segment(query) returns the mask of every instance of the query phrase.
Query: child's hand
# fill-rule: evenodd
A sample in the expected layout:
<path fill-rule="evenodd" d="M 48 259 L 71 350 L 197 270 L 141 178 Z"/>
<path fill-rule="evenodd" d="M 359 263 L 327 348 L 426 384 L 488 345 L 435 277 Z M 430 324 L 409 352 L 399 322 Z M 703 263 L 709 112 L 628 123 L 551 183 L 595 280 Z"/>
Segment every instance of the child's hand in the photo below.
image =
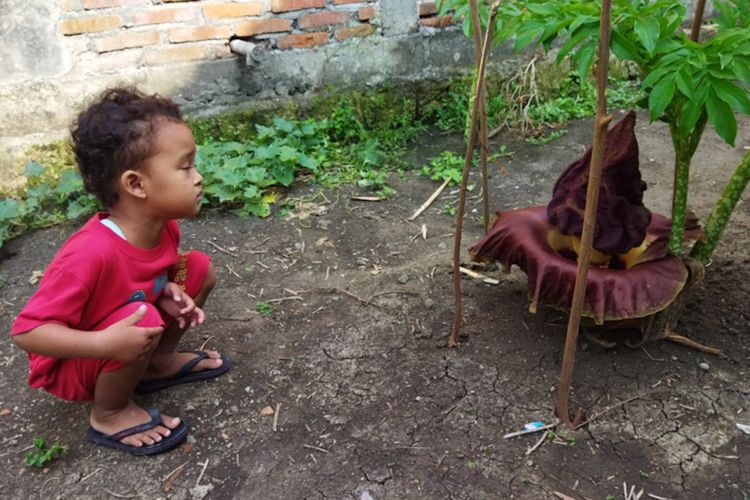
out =
<path fill-rule="evenodd" d="M 205 315 L 202 309 L 196 306 L 192 298 L 187 294 L 182 291 L 178 285 L 172 282 L 168 282 L 162 294 L 154 304 L 171 317 L 177 321 L 179 328 L 194 327 L 202 323 L 205 319 Z"/>
<path fill-rule="evenodd" d="M 158 342 L 164 327 L 140 327 L 135 325 L 145 316 L 147 306 L 141 305 L 134 313 L 102 330 L 97 337 L 101 343 L 102 357 L 124 362 L 132 362 L 143 359 L 151 350 L 154 342 Z"/>

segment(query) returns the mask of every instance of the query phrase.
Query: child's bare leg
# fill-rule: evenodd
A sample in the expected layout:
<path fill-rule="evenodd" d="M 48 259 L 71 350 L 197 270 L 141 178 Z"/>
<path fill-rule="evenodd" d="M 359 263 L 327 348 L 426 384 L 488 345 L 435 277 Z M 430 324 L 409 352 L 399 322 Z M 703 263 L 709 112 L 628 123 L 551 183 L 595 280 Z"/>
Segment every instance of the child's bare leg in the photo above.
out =
<path fill-rule="evenodd" d="M 144 380 L 157 379 L 171 376 L 189 361 L 195 358 L 195 354 L 189 352 L 177 353 L 177 346 L 187 327 L 181 329 L 174 320 L 165 330 L 155 351 L 150 364 L 144 375 Z M 215 285 L 216 279 L 214 267 L 212 263 L 209 268 L 204 281 L 200 290 L 193 300 L 197 306 L 202 308 L 208 296 Z M 223 364 L 218 351 L 207 350 L 208 358 L 201 361 L 194 367 L 194 371 L 199 371 L 218 368 Z"/>
<path fill-rule="evenodd" d="M 145 410 L 134 403 L 131 398 L 135 386 L 142 376 L 150 360 L 148 357 L 142 361 L 126 364 L 122 368 L 108 372 L 102 372 L 97 379 L 94 395 L 94 406 L 90 415 L 91 426 L 98 431 L 109 435 L 150 421 L 151 417 Z M 135 434 L 122 439 L 122 443 L 138 447 L 149 445 L 159 442 L 171 433 L 170 429 L 176 428 L 180 423 L 180 419 L 162 415 L 162 425 L 141 433 Z"/>

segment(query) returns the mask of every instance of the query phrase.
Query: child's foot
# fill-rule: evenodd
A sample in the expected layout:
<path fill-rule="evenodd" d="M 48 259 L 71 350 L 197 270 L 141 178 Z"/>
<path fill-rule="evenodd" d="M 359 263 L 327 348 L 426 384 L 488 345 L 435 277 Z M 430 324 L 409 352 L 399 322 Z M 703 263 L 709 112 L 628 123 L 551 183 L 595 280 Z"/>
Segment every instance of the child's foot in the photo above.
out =
<path fill-rule="evenodd" d="M 148 412 L 131 401 L 125 408 L 115 411 L 107 411 L 95 408 L 91 411 L 90 424 L 95 430 L 106 435 L 113 435 L 126 429 L 150 422 L 151 418 Z M 161 415 L 161 421 L 162 425 L 158 425 L 146 431 L 130 435 L 119 441 L 124 444 L 135 447 L 139 447 L 157 444 L 170 435 L 172 430 L 177 428 L 180 424 L 180 418 Z"/>
<path fill-rule="evenodd" d="M 173 352 L 165 354 L 154 354 L 142 380 L 146 381 L 149 380 L 166 379 L 172 377 L 179 372 L 181 368 L 200 355 L 195 352 L 189 351 L 183 352 Z M 207 357 L 199 361 L 191 370 L 191 372 L 199 372 L 209 370 L 214 370 L 222 366 L 223 361 L 218 351 L 206 350 Z"/>
<path fill-rule="evenodd" d="M 188 351 L 186 352 L 174 352 L 166 354 L 154 354 L 143 378 L 134 389 L 136 393 L 149 393 L 171 386 L 212 379 L 226 373 L 231 367 L 230 359 L 214 351 Z"/>

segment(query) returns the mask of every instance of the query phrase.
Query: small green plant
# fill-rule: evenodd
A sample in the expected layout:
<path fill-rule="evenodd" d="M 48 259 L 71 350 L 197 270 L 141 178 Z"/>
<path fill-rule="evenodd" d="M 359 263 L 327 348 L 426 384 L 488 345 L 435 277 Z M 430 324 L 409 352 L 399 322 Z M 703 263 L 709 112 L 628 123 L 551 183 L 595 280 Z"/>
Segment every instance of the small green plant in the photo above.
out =
<path fill-rule="evenodd" d="M 223 204 L 233 207 L 238 215 L 255 215 L 263 217 L 270 215 L 270 205 L 276 198 L 269 188 L 276 185 L 289 186 L 302 169 L 315 173 L 326 162 L 325 135 L 328 125 L 326 121 L 317 122 L 313 120 L 292 121 L 275 116 L 272 126 L 256 125 L 257 135 L 252 143 L 224 142 L 209 143 L 199 146 L 196 158 L 196 166 L 204 177 L 205 203 L 217 205 Z"/>
<path fill-rule="evenodd" d="M 642 478 L 647 479 L 650 477 L 650 473 L 649 473 L 646 471 L 640 470 L 639 473 L 641 477 Z"/>
<path fill-rule="evenodd" d="M 73 220 L 96 210 L 98 206 L 96 199 L 83 191 L 83 182 L 76 170 L 65 170 L 61 172 L 53 172 L 45 166 L 30 160 L 26 165 L 24 175 L 27 180 L 24 193 L 19 198 L 9 197 L 0 199 L 0 247 L 6 241 L 29 229 L 50 226 L 68 220 Z"/>
<path fill-rule="evenodd" d="M 257 301 L 255 305 L 255 310 L 261 314 L 265 316 L 269 316 L 273 314 L 274 311 L 272 307 L 267 303 L 262 301 Z"/>
<path fill-rule="evenodd" d="M 461 181 L 461 177 L 464 161 L 462 157 L 450 151 L 445 151 L 437 157 L 433 159 L 422 167 L 422 173 L 433 180 L 440 181 L 449 181 L 449 184 L 459 184 Z"/>
<path fill-rule="evenodd" d="M 470 460 L 467 460 L 466 464 L 465 464 L 467 468 L 471 470 L 475 470 L 478 468 L 478 464 L 474 461 Z"/>
<path fill-rule="evenodd" d="M 608 494 L 607 496 L 606 494 L 605 500 L 615 500 L 616 497 L 614 495 L 610 494 Z"/>
<path fill-rule="evenodd" d="M 525 476 L 521 476 L 518 480 L 522 483 L 520 484 L 526 485 L 530 484 L 531 481 L 529 477 Z"/>
<path fill-rule="evenodd" d="M 26 456 L 24 460 L 25 465 L 32 467 L 42 468 L 55 458 L 62 455 L 65 451 L 65 449 L 60 443 L 56 441 L 49 447 L 43 438 L 35 438 L 33 441 L 34 450 L 30 451 Z"/>

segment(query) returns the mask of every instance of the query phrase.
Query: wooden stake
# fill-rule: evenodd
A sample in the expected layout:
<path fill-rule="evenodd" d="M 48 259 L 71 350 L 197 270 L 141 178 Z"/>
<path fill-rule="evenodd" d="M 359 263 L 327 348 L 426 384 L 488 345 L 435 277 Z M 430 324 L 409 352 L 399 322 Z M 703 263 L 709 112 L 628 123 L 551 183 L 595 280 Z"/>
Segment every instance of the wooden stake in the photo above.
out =
<path fill-rule="evenodd" d="M 565 343 L 556 408 L 557 415 L 567 427 L 574 428 L 569 411 L 569 397 L 582 309 L 585 297 L 587 275 L 593 240 L 601 179 L 602 161 L 607 130 L 613 116 L 607 114 L 607 99 L 606 95 L 611 27 L 611 0 L 602 0 L 597 68 L 597 103 L 592 150 L 581 241 L 581 252 L 579 256 L 576 278 Z"/>
<path fill-rule="evenodd" d="M 478 141 L 480 149 L 480 159 L 482 183 L 483 209 L 483 218 L 485 234 L 489 231 L 489 216 L 488 171 L 487 167 L 488 155 L 488 131 L 486 101 L 486 83 L 484 78 L 482 78 L 480 92 L 476 97 L 479 102 L 479 136 Z M 478 11 L 477 0 L 470 0 L 470 6 L 472 18 L 472 29 L 475 46 L 475 53 L 477 72 L 478 76 L 481 59 L 487 56 L 482 55 L 482 32 L 481 23 Z"/>
<path fill-rule="evenodd" d="M 457 207 L 456 226 L 454 241 L 453 268 L 453 279 L 455 302 L 455 315 L 451 335 L 448 342 L 448 347 L 456 347 L 458 343 L 462 313 L 460 275 L 459 269 L 460 265 L 460 252 L 463 220 L 465 209 L 467 183 L 477 132 L 477 118 L 479 106 L 479 100 L 476 96 L 480 95 L 486 67 L 487 57 L 492 38 L 493 25 L 499 2 L 498 0 L 491 6 L 488 24 L 488 28 L 486 32 L 480 60 L 480 64 L 477 76 L 477 80 L 474 92 L 475 97 L 471 112 L 471 124 L 462 176 L 458 208 Z"/>
<path fill-rule="evenodd" d="M 692 23 L 690 39 L 693 41 L 698 42 L 700 33 L 701 26 L 705 8 L 706 0 L 697 0 L 695 6 L 695 10 L 693 19 Z"/>

